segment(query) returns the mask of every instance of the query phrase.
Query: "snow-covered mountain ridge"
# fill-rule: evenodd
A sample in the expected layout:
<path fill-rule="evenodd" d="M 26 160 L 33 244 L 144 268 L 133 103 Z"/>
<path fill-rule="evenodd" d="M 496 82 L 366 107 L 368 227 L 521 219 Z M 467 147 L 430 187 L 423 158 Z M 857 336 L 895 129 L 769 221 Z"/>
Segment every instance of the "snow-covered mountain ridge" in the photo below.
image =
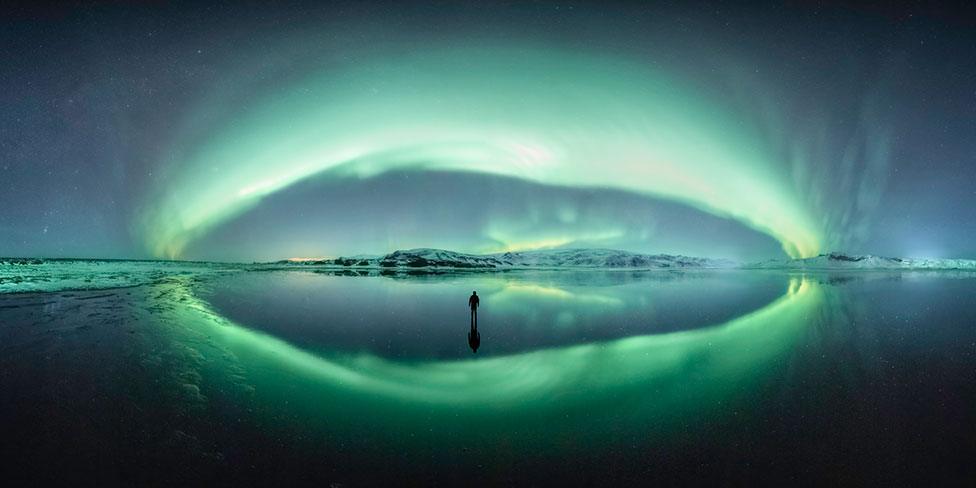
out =
<path fill-rule="evenodd" d="M 771 260 L 745 265 L 744 268 L 785 269 L 893 269 L 917 270 L 922 269 L 937 270 L 941 269 L 950 270 L 976 270 L 976 260 L 968 259 L 907 258 L 901 258 L 883 257 L 871 255 L 849 255 L 841 253 L 833 252 L 808 258 L 779 260 Z"/>
<path fill-rule="evenodd" d="M 728 269 L 732 268 L 751 269 L 799 269 L 822 270 L 867 269 L 890 270 L 976 270 L 976 259 L 898 258 L 869 255 L 852 255 L 835 252 L 799 259 L 778 259 L 746 264 L 740 264 L 729 260 L 662 254 L 653 255 L 606 249 L 562 249 L 480 254 L 471 254 L 439 249 L 419 248 L 392 252 L 383 256 L 359 256 L 330 259 L 297 261 L 282 260 L 279 264 L 396 268 L 472 268 L 476 269 L 543 268 L 621 268 L 644 269 Z"/>
<path fill-rule="evenodd" d="M 635 268 L 639 269 L 680 268 L 732 268 L 738 266 L 734 261 L 662 254 L 651 255 L 605 249 L 565 249 L 496 253 L 483 255 L 462 253 L 438 249 L 419 248 L 407 250 L 399 250 L 381 257 L 359 257 L 351 258 L 341 257 L 329 260 L 293 261 L 280 261 L 279 264 L 332 265 L 395 268 L 403 267 L 414 268 L 520 268 L 524 267 L 543 268 Z"/>

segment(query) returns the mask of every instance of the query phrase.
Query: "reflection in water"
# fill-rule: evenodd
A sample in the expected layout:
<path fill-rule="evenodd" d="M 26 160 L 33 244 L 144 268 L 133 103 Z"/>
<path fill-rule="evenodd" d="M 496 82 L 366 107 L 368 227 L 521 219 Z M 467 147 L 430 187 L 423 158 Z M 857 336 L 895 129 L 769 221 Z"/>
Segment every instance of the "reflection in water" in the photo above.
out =
<path fill-rule="evenodd" d="M 594 304 L 608 306 L 623 306 L 624 302 L 621 298 L 608 293 L 604 294 L 596 293 L 575 293 L 557 286 L 546 286 L 542 285 L 512 282 L 505 284 L 503 288 L 491 295 L 492 303 L 508 305 L 512 302 L 517 302 L 528 297 L 536 300 L 543 296 L 547 299 L 573 303 L 577 305 L 590 305 Z"/>
<path fill-rule="evenodd" d="M 473 352 L 477 353 L 477 349 L 480 347 L 481 339 L 480 332 L 478 331 L 476 319 L 472 318 L 470 329 L 468 333 L 468 343 Z"/>
<path fill-rule="evenodd" d="M 252 273 L 233 276 L 234 282 L 251 291 L 279 280 L 288 293 L 303 292 L 328 303 L 299 316 L 320 317 L 301 333 L 316 326 L 372 335 L 377 340 L 424 344 L 419 353 L 403 357 L 350 346 L 326 352 L 286 334 L 258 332 L 211 302 L 215 288 L 228 286 L 220 276 L 173 276 L 142 287 L 105 292 L 7 298 L 0 307 L 15 326 L 4 326 L 0 374 L 0 411 L 19 413 L 22 427 L 3 437 L 34 458 L 85 466 L 99 460 L 125 459 L 151 481 L 169 476 L 168 466 L 180 466 L 179 473 L 207 473 L 224 484 L 267 484 L 316 479 L 356 485 L 425 484 L 627 484 L 639 479 L 667 485 L 698 478 L 705 484 L 789 484 L 801 479 L 824 485 L 907 484 L 967 485 L 973 478 L 973 355 L 976 315 L 970 300 L 976 281 L 970 276 L 875 273 L 823 274 L 800 278 L 784 273 L 731 273 L 718 280 L 690 274 L 657 288 L 653 278 L 593 273 L 587 288 L 583 273 L 490 274 L 416 279 L 318 277 L 310 273 Z M 540 318 L 527 326 L 551 335 L 590 328 L 596 315 L 613 319 L 599 324 L 609 328 L 642 317 L 622 310 L 684 308 L 694 312 L 716 306 L 711 297 L 777 279 L 780 293 L 749 311 L 740 306 L 694 323 L 694 327 L 629 329 L 617 336 L 578 335 L 571 341 L 531 342 L 521 349 L 499 349 L 496 344 L 509 339 L 517 311 Z M 482 316 L 491 335 L 475 356 L 459 343 L 460 299 L 474 287 L 485 298 Z M 256 301 L 278 313 L 303 304 L 286 293 L 270 293 Z M 577 307 L 568 294 L 617 296 L 624 305 Z M 507 283 L 543 290 L 498 296 Z M 571 328 L 552 325 L 560 311 L 577 316 Z M 455 353 L 439 355 L 436 337 L 444 337 Z M 439 303 L 450 321 L 430 320 Z M 383 326 L 391 324 L 403 332 L 390 335 Z M 92 454 L 88 458 L 64 456 L 64 452 Z M 667 315 L 644 315 L 649 323 Z"/>
<path fill-rule="evenodd" d="M 480 299 L 478 296 L 476 291 L 473 291 L 468 302 L 471 313 L 471 321 L 470 330 L 468 334 L 468 342 L 472 351 L 476 353 L 479 346 L 481 338 L 478 329 L 478 318 L 477 314 L 480 303 Z"/>
<path fill-rule="evenodd" d="M 304 414 L 314 417 L 322 415 L 323 404 L 334 410 L 367 408 L 384 411 L 394 407 L 398 414 L 384 418 L 399 424 L 417 422 L 407 412 L 421 408 L 427 415 L 442 408 L 447 418 L 458 421 L 462 415 L 491 418 L 510 424 L 523 420 L 530 425 L 538 416 L 596 406 L 591 415 L 577 420 L 592 424 L 598 417 L 621 414 L 609 406 L 627 404 L 631 427 L 664 428 L 669 421 L 721 407 L 726 396 L 744 393 L 771 363 L 785 354 L 807 322 L 816 316 L 824 296 L 818 284 L 809 280 L 791 277 L 786 294 L 765 307 L 732 320 L 709 328 L 641 336 L 479 359 L 411 363 L 392 361 L 370 354 L 312 354 L 275 337 L 238 326 L 215 312 L 187 288 L 181 289 L 195 314 L 181 321 L 203 328 L 248 370 L 256 391 L 270 399 L 299 392 L 306 400 L 294 403 L 300 411 L 303 405 L 318 405 Z M 289 386 L 282 392 L 282 376 L 303 387 Z"/>
<path fill-rule="evenodd" d="M 194 287 L 195 294 L 216 312 L 236 324 L 272 335 L 304 350 L 328 355 L 360 351 L 396 361 L 428 361 L 470 358 L 471 350 L 457 341 L 461 301 L 475 290 L 486 308 L 480 309 L 477 318 L 490 326 L 491 340 L 478 349 L 478 356 L 492 357 L 587 343 L 603 343 L 617 339 L 698 329 L 726 322 L 765 306 L 784 293 L 787 278 L 783 274 L 735 272 L 575 272 L 463 273 L 405 278 L 334 276 L 297 271 L 256 273 L 220 279 L 212 286 Z"/>
<path fill-rule="evenodd" d="M 348 456 L 360 460 L 395 459 L 398 464 L 391 472 L 414 470 L 436 458 L 435 473 L 454 465 L 473 468 L 488 459 L 493 469 L 503 469 L 511 459 L 553 459 L 544 466 L 559 466 L 568 458 L 579 460 L 628 452 L 649 454 L 687 438 L 701 435 L 735 415 L 762 392 L 762 384 L 782 372 L 809 324 L 820 317 L 824 294 L 818 282 L 791 277 L 783 295 L 757 310 L 710 327 L 532 350 L 518 353 L 456 360 L 396 360 L 365 352 L 313 352 L 266 333 L 248 329 L 220 315 L 194 293 L 195 285 L 184 281 L 172 293 L 185 306 L 171 311 L 179 315 L 160 318 L 193 330 L 222 353 L 207 355 L 212 380 L 227 391 L 245 391 L 247 396 L 231 403 L 246 405 L 256 423 L 273 438 L 289 439 L 292 452 L 323 452 L 323 442 L 343 442 L 341 451 L 326 451 L 328 456 Z M 232 376 L 226 380 L 213 378 L 225 371 Z M 636 466 L 647 461 L 631 460 L 627 465 Z"/>

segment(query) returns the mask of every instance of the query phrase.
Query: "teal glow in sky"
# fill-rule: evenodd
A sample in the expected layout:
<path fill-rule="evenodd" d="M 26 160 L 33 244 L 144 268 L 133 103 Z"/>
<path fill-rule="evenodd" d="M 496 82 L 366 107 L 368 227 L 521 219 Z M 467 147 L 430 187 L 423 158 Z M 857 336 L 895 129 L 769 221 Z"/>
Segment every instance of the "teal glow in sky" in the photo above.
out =
<path fill-rule="evenodd" d="M 829 251 L 911 257 L 971 257 L 976 250 L 976 223 L 963 217 L 974 202 L 973 185 L 972 30 L 936 15 L 858 15 L 846 6 L 799 5 L 778 9 L 632 3 L 578 4 L 453 2 L 446 5 L 300 2 L 289 7 L 258 5 L 215 16 L 210 6 L 67 6 L 51 18 L 45 8 L 36 23 L 8 16 L 1 19 L 7 63 L 2 83 L 4 140 L 0 172 L 0 256 L 175 258 L 243 261 L 383 252 L 412 247 L 439 247 L 474 253 L 547 247 L 593 247 L 712 256 L 748 261 Z"/>
<path fill-rule="evenodd" d="M 566 52 L 553 48 L 508 45 L 489 48 L 461 47 L 364 56 L 340 67 L 308 76 L 278 88 L 202 138 L 198 144 L 173 156 L 173 172 L 139 216 L 139 228 L 151 253 L 159 257 L 181 257 L 187 246 L 224 222 L 258 205 L 262 198 L 323 172 L 367 178 L 392 170 L 452 170 L 501 175 L 560 186 L 616 188 L 679 202 L 718 216 L 727 217 L 775 238 L 790 256 L 811 256 L 822 250 L 823 235 L 816 216 L 796 194 L 788 168 L 766 144 L 761 133 L 722 104 L 692 90 L 681 80 L 622 58 Z M 613 236 L 613 229 L 591 230 L 588 235 L 526 236 L 509 230 L 511 223 L 494 221 L 485 231 L 501 250 L 552 247 L 587 238 Z"/>

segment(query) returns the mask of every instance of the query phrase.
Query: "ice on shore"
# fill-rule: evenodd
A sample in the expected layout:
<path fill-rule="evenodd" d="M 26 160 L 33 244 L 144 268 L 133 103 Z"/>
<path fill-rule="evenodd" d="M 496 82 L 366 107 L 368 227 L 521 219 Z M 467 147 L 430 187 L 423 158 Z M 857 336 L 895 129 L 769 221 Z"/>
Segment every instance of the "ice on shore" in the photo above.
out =
<path fill-rule="evenodd" d="M 0 293 L 43 292 L 53 292 L 67 290 L 94 290 L 136 286 L 157 281 L 168 276 L 215 272 L 227 269 L 233 269 L 233 265 L 195 262 L 107 260 L 46 259 L 27 258 L 0 258 Z"/>
<path fill-rule="evenodd" d="M 887 270 L 891 271 L 938 270 L 976 271 L 976 260 L 960 259 L 889 258 L 870 255 L 852 255 L 833 253 L 802 259 L 771 260 L 742 266 L 727 260 L 659 254 L 650 255 L 603 249 L 564 249 L 475 255 L 443 250 L 422 248 L 398 251 L 382 256 L 364 256 L 308 261 L 283 261 L 275 263 L 226 263 L 163 261 L 66 259 L 0 258 L 0 293 L 45 292 L 106 289 L 142 285 L 177 275 L 199 275 L 256 270 L 326 268 L 356 268 L 373 269 L 373 273 L 398 273 L 421 269 L 471 269 L 480 271 L 541 268 L 548 269 L 734 269 L 841 270 Z"/>

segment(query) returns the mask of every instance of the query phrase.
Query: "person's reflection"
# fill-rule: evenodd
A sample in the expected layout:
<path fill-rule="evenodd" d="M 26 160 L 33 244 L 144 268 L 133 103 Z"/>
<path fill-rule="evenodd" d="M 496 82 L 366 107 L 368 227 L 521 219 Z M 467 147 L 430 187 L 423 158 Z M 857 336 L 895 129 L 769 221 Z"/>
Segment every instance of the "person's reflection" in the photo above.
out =
<path fill-rule="evenodd" d="M 480 303 L 480 300 L 475 290 L 469 298 L 469 304 L 471 311 L 471 323 L 470 330 L 468 334 L 468 342 L 473 352 L 477 353 L 477 350 L 480 345 L 480 334 L 477 328 L 477 309 Z"/>
<path fill-rule="evenodd" d="M 474 320 L 472 320 L 470 329 L 468 335 L 468 342 L 473 352 L 477 353 L 477 350 L 480 345 L 480 334 L 477 328 L 477 326 Z"/>

